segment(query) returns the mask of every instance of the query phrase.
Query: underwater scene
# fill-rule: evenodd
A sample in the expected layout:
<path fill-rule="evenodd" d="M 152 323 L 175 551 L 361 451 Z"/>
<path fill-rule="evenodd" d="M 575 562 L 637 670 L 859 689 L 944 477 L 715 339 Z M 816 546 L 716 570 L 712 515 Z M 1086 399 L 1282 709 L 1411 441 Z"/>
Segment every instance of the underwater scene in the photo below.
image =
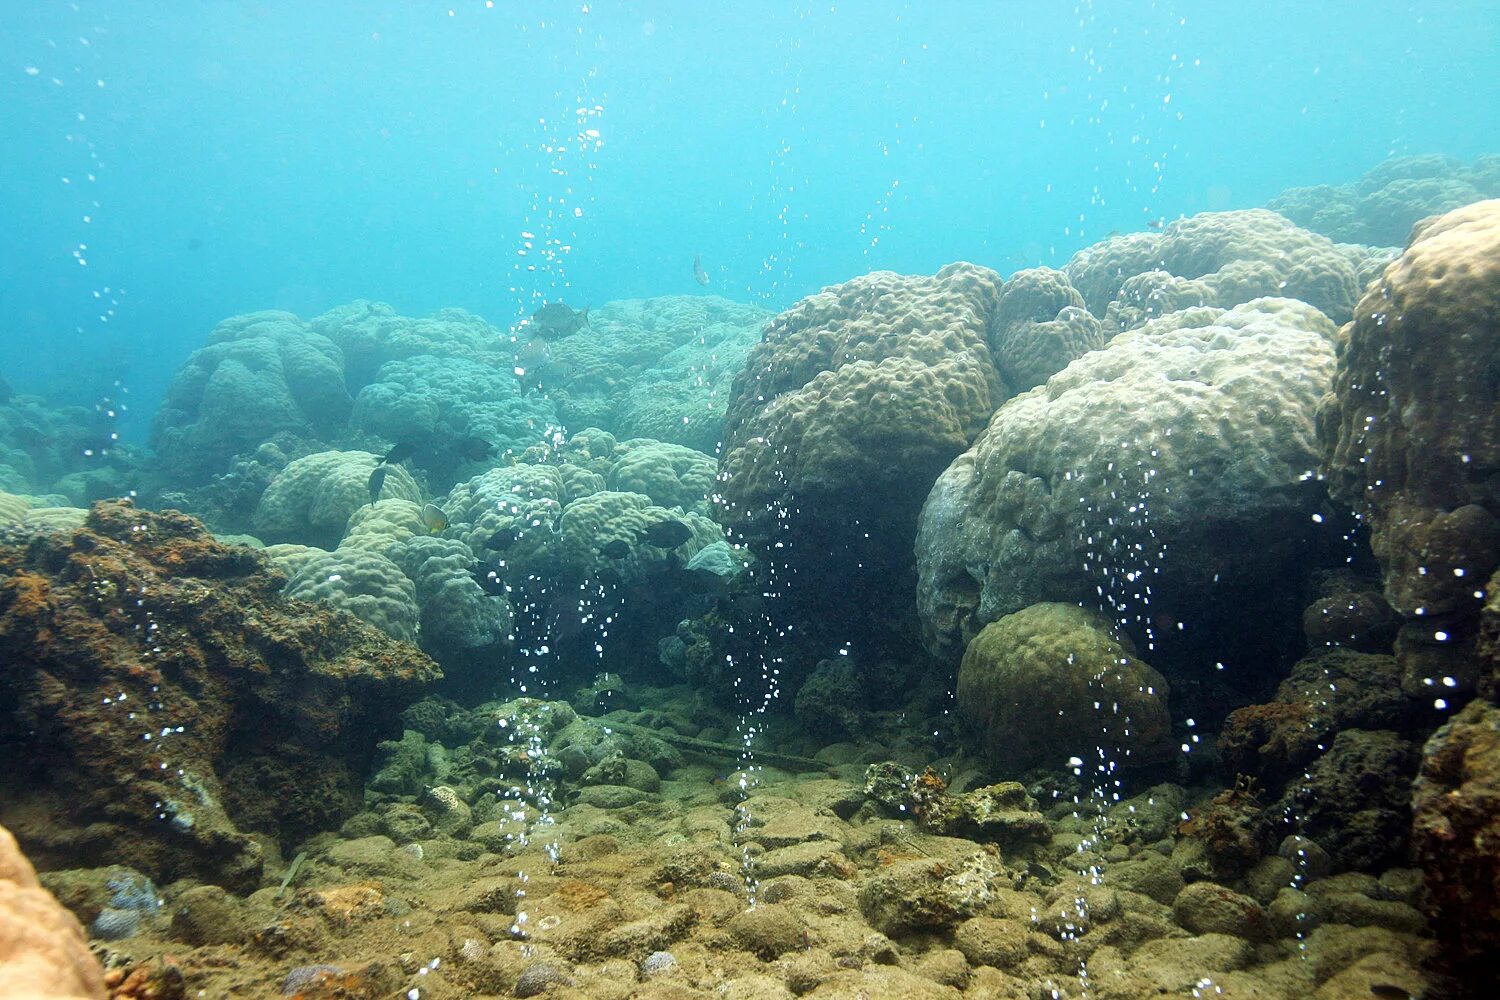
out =
<path fill-rule="evenodd" d="M 1493 3 L 879 0 L 721 4 L 634 0 L 10 1 L 0 17 L 0 860 L 0 995 L 11 1000 L 460 1000 L 884 1000 L 1424 1000 L 1500 997 L 1500 7 Z"/>

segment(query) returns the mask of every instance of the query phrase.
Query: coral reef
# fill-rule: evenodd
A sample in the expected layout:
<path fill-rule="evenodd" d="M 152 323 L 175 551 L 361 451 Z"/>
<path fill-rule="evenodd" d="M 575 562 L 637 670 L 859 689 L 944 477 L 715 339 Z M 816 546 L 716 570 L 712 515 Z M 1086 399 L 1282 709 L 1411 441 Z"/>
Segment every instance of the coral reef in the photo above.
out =
<path fill-rule="evenodd" d="M 955 707 L 975 746 L 999 772 L 1012 777 L 1037 766 L 1065 767 L 1071 759 L 1094 761 L 1102 751 L 1105 759 L 1125 768 L 1162 761 L 1174 751 L 1167 707 L 1168 685 L 1158 672 L 1110 635 L 1107 619 L 1071 604 L 1038 604 L 1005 616 L 983 628 L 966 647 L 959 671 Z"/>
<path fill-rule="evenodd" d="M 599 427 L 625 438 L 644 437 L 684 445 L 712 455 L 722 437 L 731 384 L 770 314 L 758 307 L 713 296 L 667 296 L 649 299 L 612 301 L 590 312 L 587 337 L 573 337 L 551 343 L 544 385 L 559 405 L 562 422 L 571 427 Z"/>
<path fill-rule="evenodd" d="M 194 352 L 175 374 L 153 423 L 151 445 L 176 486 L 199 484 L 225 469 L 235 453 L 250 451 L 279 432 L 289 431 L 304 435 L 328 435 L 341 429 L 352 405 L 344 380 L 343 357 L 338 347 L 290 313 L 270 311 L 247 314 L 224 320 L 209 335 L 206 346 Z"/>
<path fill-rule="evenodd" d="M 443 489 L 465 470 L 472 474 L 486 468 L 492 459 L 473 460 L 461 453 L 460 444 L 475 437 L 493 448 L 498 461 L 510 454 L 519 454 L 536 441 L 547 428 L 560 422 L 555 405 L 538 394 L 523 395 L 521 386 L 509 367 L 499 368 L 500 360 L 487 364 L 461 357 L 421 355 L 383 364 L 374 380 L 356 395 L 350 428 L 390 442 L 425 442 L 411 460 L 432 474 L 434 489 Z"/>
<path fill-rule="evenodd" d="M 492 364 L 504 364 L 507 358 L 501 344 L 502 332 L 478 316 L 458 308 L 443 309 L 423 318 L 401 316 L 387 303 L 357 300 L 329 311 L 308 321 L 307 328 L 338 347 L 343 352 L 348 386 L 357 390 L 376 380 L 380 368 L 389 362 L 403 361 L 425 355 L 463 359 Z"/>
<path fill-rule="evenodd" d="M 1228 310 L 1199 308 L 1178 312 L 1121 335 L 1000 408 L 978 440 L 940 475 L 923 508 L 915 549 L 920 573 L 917 598 L 926 644 L 935 655 L 953 659 L 987 623 L 1041 601 L 1095 601 L 1098 586 L 1122 626 L 1133 629 L 1146 649 L 1155 616 L 1201 613 L 1213 602 L 1242 604 L 1289 593 L 1285 581 L 1305 571 L 1320 484 L 1302 481 L 1318 464 L 1313 414 L 1333 372 L 1335 328 L 1315 308 L 1290 299 L 1262 299 Z"/>
<path fill-rule="evenodd" d="M 1500 564 L 1500 397 L 1500 383 L 1492 376 L 1500 358 L 1500 199 L 1473 204 L 1417 226 L 1410 245 L 1362 298 L 1340 354 L 1332 390 L 1319 417 L 1319 432 L 1327 449 L 1331 493 L 1362 515 L 1383 574 L 1385 597 L 1403 619 L 1396 649 L 1408 691 L 1418 695 L 1445 676 L 1443 699 L 1449 703 L 1475 690 L 1483 672 L 1473 648 L 1487 580 Z"/>
<path fill-rule="evenodd" d="M 293 542 L 333 548 L 343 536 L 354 513 L 371 503 L 369 480 L 381 457 L 366 451 L 324 451 L 294 460 L 276 475 L 262 496 L 253 518 L 257 535 L 268 542 Z M 422 502 L 421 489 L 401 466 L 387 466 L 379 497 Z"/>
<path fill-rule="evenodd" d="M 251 831 L 287 840 L 336 823 L 358 803 L 359 778 L 381 733 L 395 720 L 391 699 L 411 694 L 439 674 L 427 657 L 332 609 L 284 601 L 278 595 L 283 579 L 267 571 L 253 549 L 223 546 L 186 515 L 138 511 L 125 502 L 96 503 L 82 529 L 16 536 L 0 545 L 0 671 L 11 697 L 0 720 L 0 743 L 17 766 L 6 772 L 0 812 L 32 854 L 51 868 L 113 860 L 166 880 L 188 874 L 232 888 L 256 885 L 266 853 Z"/>
<path fill-rule="evenodd" d="M 772 321 L 734 382 L 719 473 L 724 480 L 715 516 L 759 551 L 775 550 L 798 580 L 790 599 L 817 603 L 821 617 L 836 617 L 844 601 L 856 599 L 870 622 L 902 631 L 910 618 L 907 583 L 914 575 L 910 549 L 922 491 L 977 434 L 1006 395 L 986 338 L 1003 289 L 998 273 L 960 262 L 924 278 L 877 272 L 810 295 Z M 889 595 L 874 609 L 869 602 L 874 595 Z"/>
<path fill-rule="evenodd" d="M 1445 213 L 1483 199 L 1500 197 L 1500 155 L 1481 156 L 1468 166 L 1449 156 L 1429 154 L 1391 158 L 1366 173 L 1358 181 L 1344 185 L 1320 185 L 1287 189 L 1269 201 L 1267 206 L 1305 228 L 1341 242 L 1387 246 L 1404 246 L 1415 224 L 1428 216 Z"/>
<path fill-rule="evenodd" d="M 1368 256 L 1363 248 L 1341 246 L 1318 234 L 1305 231 L 1278 214 L 1260 208 L 1228 212 L 1204 213 L 1172 222 L 1159 233 L 1136 233 L 1113 237 L 1075 254 L 1063 269 L 1087 307 L 1112 333 L 1138 326 L 1150 319 L 1192 306 L 1232 307 L 1259 297 L 1284 296 L 1310 303 L 1338 324 L 1348 320 L 1362 287 L 1357 271 Z"/>

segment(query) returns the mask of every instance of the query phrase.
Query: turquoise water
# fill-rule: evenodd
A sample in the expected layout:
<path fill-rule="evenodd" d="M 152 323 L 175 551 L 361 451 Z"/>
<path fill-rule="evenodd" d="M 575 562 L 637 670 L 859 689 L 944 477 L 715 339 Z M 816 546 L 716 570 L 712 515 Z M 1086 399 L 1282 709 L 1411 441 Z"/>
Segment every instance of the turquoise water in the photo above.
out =
<path fill-rule="evenodd" d="M 1490 3 L 1124 3 L 572 4 L 223 2 L 148 4 L 79 1 L 11 5 L 0 28 L 0 211 L 8 236 L 0 245 L 0 371 L 15 387 L 63 402 L 94 403 L 122 378 L 135 400 L 121 432 L 140 439 L 172 370 L 223 316 L 275 307 L 309 316 L 358 297 L 386 300 L 410 316 L 459 305 L 503 325 L 530 311 L 539 296 L 584 303 L 695 291 L 691 260 L 700 253 L 716 293 L 778 308 L 817 288 L 875 268 L 929 274 L 950 260 L 969 259 L 1002 271 L 1061 260 L 1104 235 L 1203 210 L 1258 205 L 1289 185 L 1348 182 L 1389 155 L 1441 152 L 1469 160 L 1500 137 L 1500 11 Z M 524 231 L 545 235 L 550 196 L 553 235 L 572 249 L 539 273 L 514 270 Z M 599 131 L 597 149 L 573 141 L 581 127 Z"/>

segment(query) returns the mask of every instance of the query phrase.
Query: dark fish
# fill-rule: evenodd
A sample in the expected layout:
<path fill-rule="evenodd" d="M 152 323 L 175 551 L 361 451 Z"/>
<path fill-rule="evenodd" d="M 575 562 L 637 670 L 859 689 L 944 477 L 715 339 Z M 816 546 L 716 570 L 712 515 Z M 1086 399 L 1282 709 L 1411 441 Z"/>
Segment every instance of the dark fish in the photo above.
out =
<path fill-rule="evenodd" d="M 589 306 L 578 312 L 560 301 L 545 304 L 535 311 L 530 318 L 530 325 L 537 336 L 565 337 L 576 332 L 588 323 Z"/>
<path fill-rule="evenodd" d="M 701 255 L 695 255 L 693 262 L 693 273 L 695 281 L 701 286 L 707 286 L 710 282 L 710 277 L 702 265 L 701 259 Z"/>
<path fill-rule="evenodd" d="M 380 461 L 381 464 L 396 464 L 413 456 L 420 448 L 420 443 L 407 441 L 396 443 Z"/>
<path fill-rule="evenodd" d="M 687 524 L 675 518 L 666 518 L 653 523 L 637 533 L 638 538 L 655 547 L 666 549 L 674 549 L 692 538 L 692 532 Z"/>
<path fill-rule="evenodd" d="M 431 534 L 437 534 L 448 528 L 449 521 L 444 511 L 434 503 L 426 503 L 420 513 L 420 518 L 423 524 Z"/>
<path fill-rule="evenodd" d="M 470 436 L 464 438 L 457 442 L 455 450 L 459 456 L 471 461 L 481 461 L 493 455 L 495 451 L 494 445 L 480 437 Z"/>
<path fill-rule="evenodd" d="M 631 553 L 631 545 L 623 539 L 615 539 L 600 547 L 599 553 L 610 559 L 623 559 Z"/>
<path fill-rule="evenodd" d="M 490 550 L 499 551 L 504 551 L 508 549 L 519 539 L 521 532 L 512 527 L 508 527 L 497 530 L 486 540 L 483 547 Z"/>
<path fill-rule="evenodd" d="M 1033 861 L 1027 863 L 1027 873 L 1031 876 L 1045 883 L 1050 883 L 1055 877 L 1053 872 L 1045 866 L 1037 862 Z"/>
<path fill-rule="evenodd" d="M 368 481 L 368 486 L 372 505 L 378 502 L 389 469 L 388 465 L 380 464 L 372 472 Z"/>
<path fill-rule="evenodd" d="M 202 248 L 203 244 L 203 240 L 195 237 L 188 240 L 187 245 L 187 249 L 191 251 L 196 251 Z"/>
<path fill-rule="evenodd" d="M 1370 991 L 1374 996 L 1384 998 L 1388 1000 L 1413 1000 L 1413 994 L 1407 990 L 1395 984 L 1383 983 L 1376 983 L 1370 985 Z"/>
<path fill-rule="evenodd" d="M 471 574 L 472 578 L 485 594 L 492 596 L 500 596 L 506 593 L 505 585 L 496 571 L 481 566 L 474 569 Z"/>

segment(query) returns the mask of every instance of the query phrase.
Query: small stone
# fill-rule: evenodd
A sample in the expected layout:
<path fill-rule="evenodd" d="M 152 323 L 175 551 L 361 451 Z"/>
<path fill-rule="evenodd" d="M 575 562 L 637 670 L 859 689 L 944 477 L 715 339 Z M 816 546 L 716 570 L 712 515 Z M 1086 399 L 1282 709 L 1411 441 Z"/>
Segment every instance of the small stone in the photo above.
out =
<path fill-rule="evenodd" d="M 1265 913 L 1255 900 L 1212 882 L 1197 882 L 1185 887 L 1173 901 L 1173 915 L 1178 924 L 1195 934 L 1225 934 L 1248 940 L 1255 940 L 1264 936 L 1266 925 Z"/>
<path fill-rule="evenodd" d="M 745 911 L 732 918 L 726 926 L 730 936 L 740 948 L 767 959 L 774 959 L 785 953 L 806 947 L 804 929 L 795 914 L 783 906 L 775 904 L 764 904 Z"/>

